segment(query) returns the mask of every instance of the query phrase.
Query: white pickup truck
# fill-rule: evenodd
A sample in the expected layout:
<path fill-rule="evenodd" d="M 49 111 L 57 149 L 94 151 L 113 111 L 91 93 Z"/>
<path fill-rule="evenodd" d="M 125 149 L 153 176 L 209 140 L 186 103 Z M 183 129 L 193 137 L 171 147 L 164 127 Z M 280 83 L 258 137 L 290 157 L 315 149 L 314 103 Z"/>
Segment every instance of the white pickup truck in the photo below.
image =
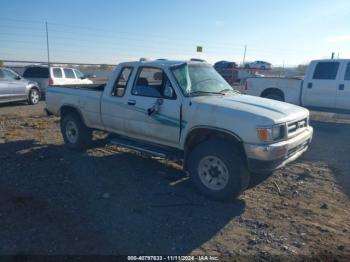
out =
<path fill-rule="evenodd" d="M 49 86 L 47 94 L 47 112 L 61 117 L 61 131 L 67 146 L 73 149 L 85 149 L 91 140 L 92 130 L 102 130 L 113 133 L 110 143 L 166 158 L 183 160 L 183 169 L 189 173 L 193 182 L 202 193 L 214 199 L 225 199 L 238 196 L 249 184 L 250 172 L 263 173 L 270 172 L 296 159 L 307 150 L 312 138 L 313 130 L 309 123 L 309 110 L 291 104 L 240 94 L 233 90 L 215 70 L 212 66 L 204 62 L 156 60 L 121 63 L 117 66 L 106 86 L 87 85 L 83 86 Z"/>
<path fill-rule="evenodd" d="M 282 101 L 312 108 L 326 108 L 333 109 L 350 110 L 350 59 L 328 59 L 326 60 L 315 60 L 311 62 L 306 71 L 304 80 L 293 78 L 264 77 L 260 78 L 248 78 L 243 87 L 243 93 Z"/>

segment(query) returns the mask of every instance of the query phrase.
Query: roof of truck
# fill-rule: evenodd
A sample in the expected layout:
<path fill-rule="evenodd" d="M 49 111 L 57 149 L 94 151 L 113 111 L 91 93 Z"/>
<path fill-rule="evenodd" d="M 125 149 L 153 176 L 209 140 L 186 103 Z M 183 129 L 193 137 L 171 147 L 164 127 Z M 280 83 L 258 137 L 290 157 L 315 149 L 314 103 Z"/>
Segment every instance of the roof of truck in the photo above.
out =
<path fill-rule="evenodd" d="M 145 60 L 137 61 L 125 62 L 118 64 L 124 66 L 130 65 L 128 66 L 135 66 L 140 65 L 147 66 L 158 66 L 169 67 L 185 63 L 191 63 L 195 64 L 202 63 L 207 63 L 205 62 L 196 61 L 190 60 L 170 60 L 160 59 L 156 60 Z"/>
<path fill-rule="evenodd" d="M 310 61 L 312 62 L 349 62 L 350 60 L 350 59 L 319 59 L 315 60 Z"/>

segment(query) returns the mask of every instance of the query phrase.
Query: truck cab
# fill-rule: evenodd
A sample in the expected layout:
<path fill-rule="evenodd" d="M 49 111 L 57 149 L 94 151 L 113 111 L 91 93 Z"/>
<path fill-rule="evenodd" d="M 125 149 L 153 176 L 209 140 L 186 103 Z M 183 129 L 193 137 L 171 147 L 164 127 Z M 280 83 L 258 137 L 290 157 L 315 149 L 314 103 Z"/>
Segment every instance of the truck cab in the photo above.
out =
<path fill-rule="evenodd" d="M 302 104 L 306 106 L 328 108 L 343 109 L 350 110 L 350 60 L 342 59 L 331 59 L 327 60 L 316 60 L 311 62 L 307 69 L 303 83 Z"/>

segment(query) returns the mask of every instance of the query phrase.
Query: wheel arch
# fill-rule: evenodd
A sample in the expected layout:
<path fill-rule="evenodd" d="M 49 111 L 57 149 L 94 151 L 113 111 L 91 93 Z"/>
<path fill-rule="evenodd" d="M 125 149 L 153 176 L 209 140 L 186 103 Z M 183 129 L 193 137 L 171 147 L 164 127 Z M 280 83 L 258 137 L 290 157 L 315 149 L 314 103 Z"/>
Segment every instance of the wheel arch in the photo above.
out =
<path fill-rule="evenodd" d="M 33 85 L 29 87 L 28 90 L 28 94 L 27 95 L 29 99 L 30 93 L 34 88 L 37 92 L 38 90 L 39 96 L 40 99 L 42 95 L 41 92 L 41 91 L 39 87 L 35 85 Z"/>
<path fill-rule="evenodd" d="M 238 135 L 231 131 L 224 129 L 207 126 L 198 126 L 191 129 L 188 133 L 185 139 L 184 146 L 184 169 L 187 170 L 187 162 L 189 154 L 193 150 L 195 146 L 209 139 L 217 138 L 218 139 L 228 140 L 232 144 L 240 149 L 244 155 L 245 153 L 243 143 L 243 141 Z"/>
<path fill-rule="evenodd" d="M 285 97 L 284 92 L 280 89 L 275 87 L 272 87 L 268 88 L 264 90 L 263 91 L 260 96 L 263 97 L 265 97 L 270 94 L 275 94 L 281 96 L 281 99 L 282 97 L 283 101 L 285 101 Z"/>
<path fill-rule="evenodd" d="M 61 119 L 67 114 L 70 113 L 76 113 L 80 118 L 84 124 L 86 124 L 82 113 L 79 109 L 74 106 L 69 104 L 62 105 L 58 112 Z"/>

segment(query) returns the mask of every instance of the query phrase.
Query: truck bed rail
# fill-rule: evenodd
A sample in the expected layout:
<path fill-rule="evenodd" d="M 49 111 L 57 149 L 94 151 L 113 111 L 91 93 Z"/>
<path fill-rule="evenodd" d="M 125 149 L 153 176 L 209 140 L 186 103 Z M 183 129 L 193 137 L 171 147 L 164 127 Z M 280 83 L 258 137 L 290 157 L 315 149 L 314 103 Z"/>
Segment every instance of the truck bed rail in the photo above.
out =
<path fill-rule="evenodd" d="M 83 84 L 81 85 L 50 85 L 49 87 L 53 88 L 57 87 L 62 88 L 81 89 L 83 90 L 98 91 L 104 91 L 106 84 Z"/>

